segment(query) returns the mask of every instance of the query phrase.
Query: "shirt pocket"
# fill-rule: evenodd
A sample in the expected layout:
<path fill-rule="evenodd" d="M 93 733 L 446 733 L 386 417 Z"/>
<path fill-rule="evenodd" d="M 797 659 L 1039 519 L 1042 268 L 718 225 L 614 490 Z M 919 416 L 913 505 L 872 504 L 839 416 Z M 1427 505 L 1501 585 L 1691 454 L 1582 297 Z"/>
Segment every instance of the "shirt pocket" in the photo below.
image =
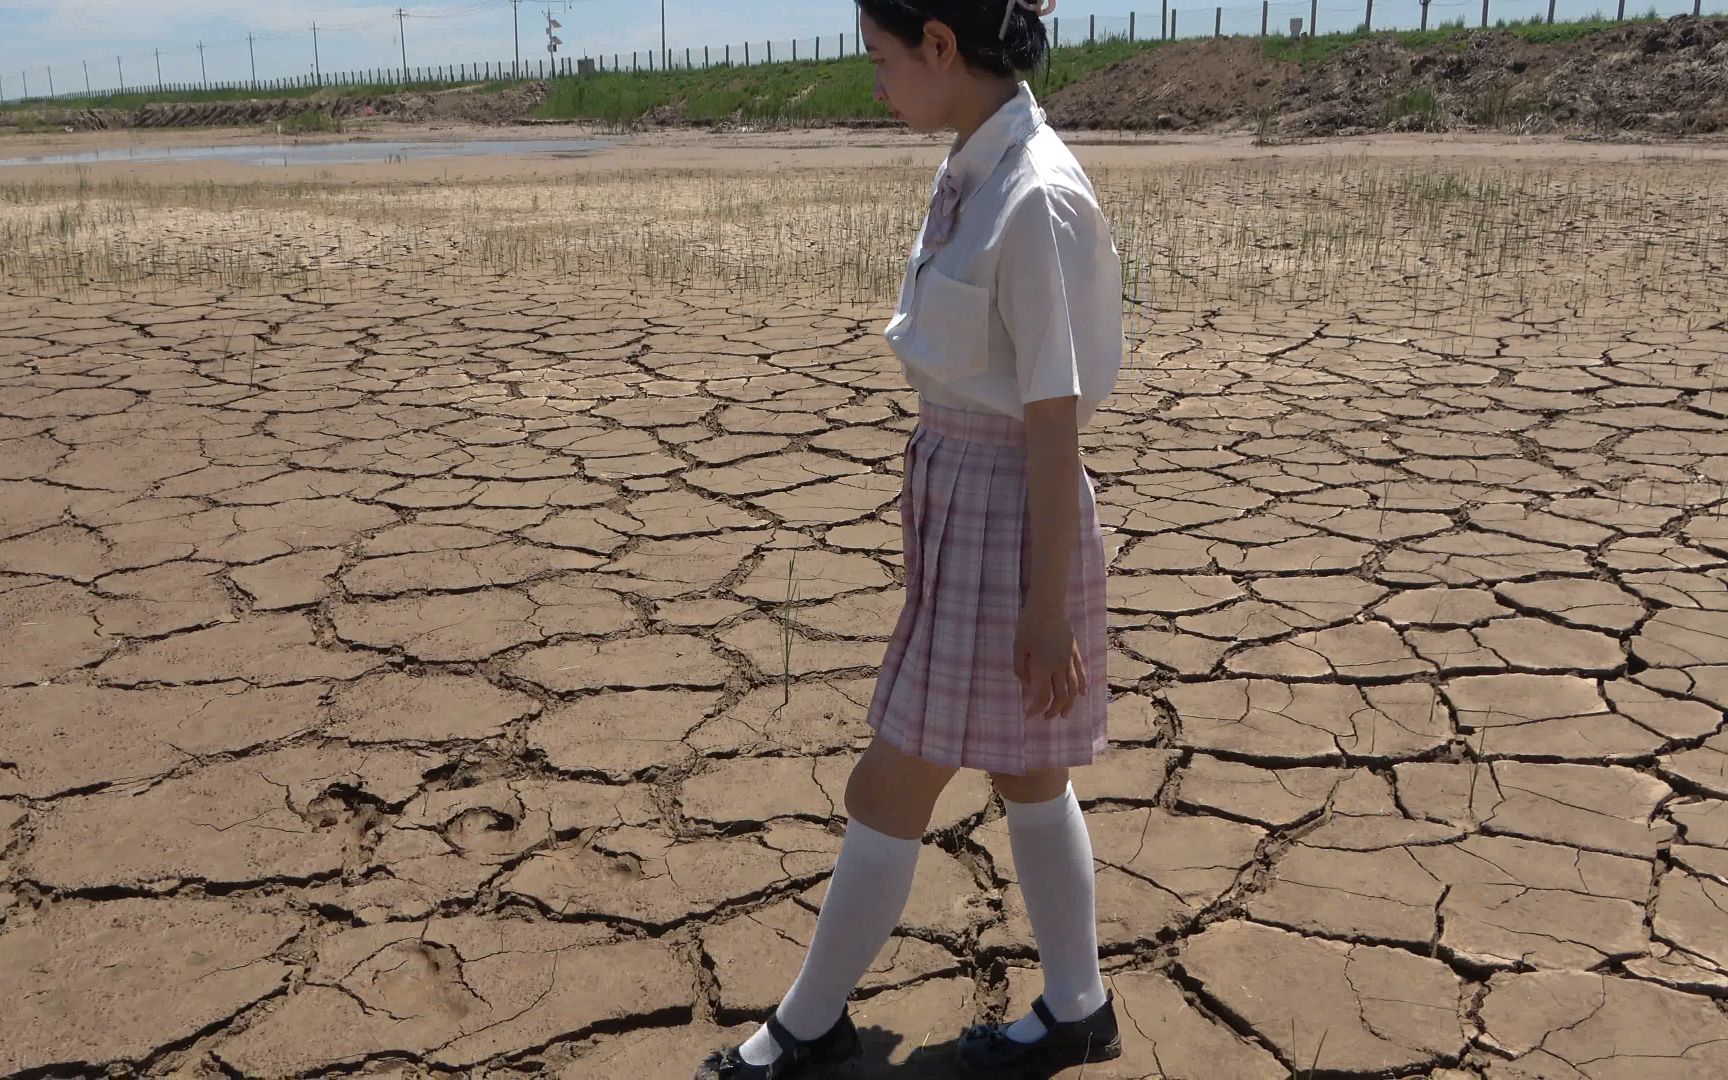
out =
<path fill-rule="evenodd" d="M 980 375 L 989 369 L 988 324 L 991 301 L 988 289 L 949 277 L 928 264 L 921 269 L 914 287 L 915 313 L 909 334 L 903 339 L 899 353 L 908 366 L 916 367 L 939 379 L 950 381 Z"/>

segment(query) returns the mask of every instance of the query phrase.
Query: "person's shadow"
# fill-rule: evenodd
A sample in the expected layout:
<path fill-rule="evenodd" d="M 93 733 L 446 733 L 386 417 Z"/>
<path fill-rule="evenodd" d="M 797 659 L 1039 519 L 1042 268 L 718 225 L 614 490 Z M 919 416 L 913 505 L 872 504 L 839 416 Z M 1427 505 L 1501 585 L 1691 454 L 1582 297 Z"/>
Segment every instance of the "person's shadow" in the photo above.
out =
<path fill-rule="evenodd" d="M 896 1080 L 923 1080 L 927 1078 L 950 1078 L 959 1074 L 954 1055 L 959 1033 L 939 1044 L 929 1043 L 913 1048 L 901 1063 L 893 1063 L 890 1059 L 905 1040 L 904 1034 L 876 1025 L 860 1025 L 858 1030 L 862 1047 L 861 1054 L 832 1073 L 836 1077 L 843 1077 L 847 1080 L 861 1080 L 892 1077 Z"/>
<path fill-rule="evenodd" d="M 902 1034 L 877 1025 L 859 1025 L 858 1030 L 862 1047 L 862 1054 L 828 1074 L 814 1074 L 850 1080 L 875 1080 L 880 1077 L 895 1080 L 949 1080 L 959 1074 L 955 1056 L 959 1033 L 940 1043 L 926 1043 L 912 1049 L 903 1062 L 893 1063 L 890 1059 L 905 1038 Z M 1056 1075 L 1053 1071 L 1029 1070 L 1019 1074 L 1029 1080 L 1045 1080 Z"/>

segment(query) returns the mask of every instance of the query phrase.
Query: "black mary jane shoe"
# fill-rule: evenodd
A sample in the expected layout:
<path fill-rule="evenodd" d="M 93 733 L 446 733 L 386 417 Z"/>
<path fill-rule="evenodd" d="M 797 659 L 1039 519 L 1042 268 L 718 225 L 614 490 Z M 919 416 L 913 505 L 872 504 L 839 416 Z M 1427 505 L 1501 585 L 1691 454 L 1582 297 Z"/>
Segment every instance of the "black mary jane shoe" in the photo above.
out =
<path fill-rule="evenodd" d="M 1032 1010 L 1047 1029 L 1045 1035 L 1035 1042 L 1022 1043 L 1007 1036 L 1008 1024 L 983 1024 L 970 1026 L 962 1033 L 955 1051 L 961 1074 L 970 1077 L 1008 1078 L 1018 1080 L 1050 1076 L 1067 1067 L 1116 1059 L 1123 1053 L 1113 1003 L 1113 991 L 1107 990 L 1105 1003 L 1086 1018 L 1069 1022 L 1058 1022 L 1040 997 L 1032 1002 Z"/>
<path fill-rule="evenodd" d="M 805 1075 L 809 1067 L 841 1064 L 856 1055 L 860 1047 L 859 1035 L 847 1010 L 828 1032 L 811 1040 L 800 1040 L 792 1036 L 771 1012 L 765 1022 L 773 1039 L 781 1051 L 775 1061 L 766 1065 L 751 1065 L 743 1059 L 737 1046 L 714 1051 L 700 1064 L 694 1080 L 786 1080 Z"/>

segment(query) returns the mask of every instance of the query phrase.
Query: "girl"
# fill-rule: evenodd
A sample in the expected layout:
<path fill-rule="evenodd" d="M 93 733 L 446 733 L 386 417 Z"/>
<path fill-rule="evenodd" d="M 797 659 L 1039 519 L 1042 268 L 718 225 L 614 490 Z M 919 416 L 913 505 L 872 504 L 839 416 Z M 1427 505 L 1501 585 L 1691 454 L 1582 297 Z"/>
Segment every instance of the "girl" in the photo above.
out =
<path fill-rule="evenodd" d="M 1106 741 L 1105 555 L 1091 480 L 1079 459 L 1078 432 L 1115 385 L 1123 349 L 1119 259 L 1091 184 L 1015 72 L 1031 71 L 1046 56 L 1045 0 L 859 0 L 862 34 L 875 70 L 875 97 L 916 130 L 956 130 L 886 336 L 920 397 L 919 424 L 907 444 L 901 501 L 907 593 L 866 717 L 877 735 L 849 777 L 845 836 L 803 968 L 776 1010 L 746 1042 L 708 1056 L 696 1080 L 783 1080 L 851 1056 L 859 1045 L 846 1000 L 899 921 L 936 798 L 957 768 L 986 769 L 1005 806 L 1016 869 L 1044 971 L 1043 995 L 1013 1024 L 971 1026 L 955 1049 L 964 1073 L 1006 1077 L 1120 1056 L 1116 1017 L 1098 967 L 1091 842 L 1067 769 L 1090 762 Z"/>

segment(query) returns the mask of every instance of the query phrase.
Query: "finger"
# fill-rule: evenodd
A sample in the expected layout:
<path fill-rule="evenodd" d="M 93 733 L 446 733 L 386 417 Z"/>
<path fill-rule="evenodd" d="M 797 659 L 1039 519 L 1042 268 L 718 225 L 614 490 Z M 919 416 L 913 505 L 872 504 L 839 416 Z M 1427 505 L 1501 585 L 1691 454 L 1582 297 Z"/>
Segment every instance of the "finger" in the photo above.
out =
<path fill-rule="evenodd" d="M 1033 680 L 1027 688 L 1028 698 L 1027 696 L 1025 715 L 1029 717 L 1033 716 L 1044 710 L 1047 705 L 1048 683 L 1042 680 Z"/>
<path fill-rule="evenodd" d="M 1075 660 L 1078 677 L 1079 693 L 1086 696 L 1090 688 L 1089 676 L 1084 658 L 1076 645 Z"/>
<path fill-rule="evenodd" d="M 1069 697 L 1065 676 L 1061 672 L 1051 674 L 1049 681 L 1051 693 L 1050 703 L 1045 718 L 1051 720 L 1055 719 L 1063 709 Z"/>
<path fill-rule="evenodd" d="M 1015 655 L 1014 668 L 1017 677 L 1024 685 L 1030 681 L 1029 663 L 1031 654 L 1026 650 L 1017 650 Z"/>

